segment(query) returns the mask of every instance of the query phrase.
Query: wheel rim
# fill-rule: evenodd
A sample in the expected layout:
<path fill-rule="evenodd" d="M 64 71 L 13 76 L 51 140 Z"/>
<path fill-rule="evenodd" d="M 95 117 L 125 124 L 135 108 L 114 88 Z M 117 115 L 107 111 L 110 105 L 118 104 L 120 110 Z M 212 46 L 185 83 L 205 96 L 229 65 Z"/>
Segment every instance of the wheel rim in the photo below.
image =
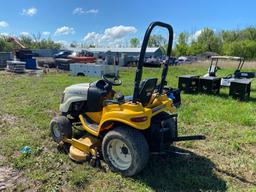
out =
<path fill-rule="evenodd" d="M 53 127 L 53 133 L 56 138 L 60 138 L 61 137 L 61 133 L 58 125 L 56 123 Z"/>
<path fill-rule="evenodd" d="M 120 170 L 126 170 L 130 167 L 132 162 L 132 158 L 130 150 L 128 147 L 122 140 L 118 139 L 114 139 L 110 141 L 107 146 L 107 151 L 109 159 L 113 166 L 119 169 Z"/>

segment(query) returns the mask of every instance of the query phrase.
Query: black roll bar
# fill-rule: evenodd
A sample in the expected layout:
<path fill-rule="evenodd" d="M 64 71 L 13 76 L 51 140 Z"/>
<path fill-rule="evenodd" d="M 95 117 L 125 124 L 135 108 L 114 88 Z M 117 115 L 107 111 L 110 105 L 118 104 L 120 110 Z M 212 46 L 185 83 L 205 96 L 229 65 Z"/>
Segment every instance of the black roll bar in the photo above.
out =
<path fill-rule="evenodd" d="M 160 82 L 158 91 L 160 94 L 162 93 L 166 78 L 166 77 L 168 70 L 169 61 L 171 54 L 172 47 L 173 41 L 173 29 L 171 25 L 161 22 L 157 21 L 156 22 L 152 22 L 147 29 L 146 33 L 145 33 L 141 49 L 140 54 L 139 60 L 136 72 L 134 89 L 132 102 L 135 103 L 137 102 L 139 93 L 139 88 L 142 76 L 144 60 L 145 56 L 146 50 L 150 36 L 151 33 L 155 26 L 156 27 L 157 26 L 165 28 L 168 30 L 169 34 L 168 46 L 167 51 L 167 59 L 164 65 L 164 67 L 162 73 L 162 77 L 161 82 Z"/>

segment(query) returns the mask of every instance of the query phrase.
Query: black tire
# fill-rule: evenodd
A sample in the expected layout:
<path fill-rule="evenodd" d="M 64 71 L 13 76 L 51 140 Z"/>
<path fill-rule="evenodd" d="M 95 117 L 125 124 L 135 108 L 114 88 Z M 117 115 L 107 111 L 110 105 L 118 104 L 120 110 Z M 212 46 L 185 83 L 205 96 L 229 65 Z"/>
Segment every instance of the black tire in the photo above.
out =
<path fill-rule="evenodd" d="M 143 134 L 137 130 L 133 128 L 122 126 L 123 127 L 118 127 L 108 132 L 103 139 L 102 146 L 102 153 L 105 161 L 109 166 L 112 171 L 121 173 L 124 176 L 132 176 L 140 172 L 146 165 L 148 161 L 149 155 L 149 149 L 148 144 Z M 131 154 L 130 153 L 131 159 L 131 163 L 130 165 L 126 170 L 120 169 L 112 163 L 113 161 L 108 153 L 109 142 L 115 139 L 117 139 L 122 141 L 128 148 Z"/>
<path fill-rule="evenodd" d="M 71 123 L 67 117 L 63 116 L 56 116 L 58 117 L 54 117 L 50 123 L 51 134 L 54 141 L 58 143 L 60 143 L 63 139 L 65 137 L 70 139 L 71 137 L 72 139 L 72 127 Z"/>
<path fill-rule="evenodd" d="M 176 117 L 170 117 L 169 113 L 163 112 L 157 115 L 158 116 L 153 117 L 152 121 L 153 123 L 158 124 L 162 127 L 168 127 L 170 130 L 171 138 L 174 138 L 178 136 L 177 124 L 177 120 Z"/>
<path fill-rule="evenodd" d="M 162 123 L 166 125 L 162 127 L 168 127 L 170 130 L 171 138 L 173 139 L 177 137 L 178 136 L 177 129 L 177 124 L 175 119 L 174 118 L 170 118 L 166 120 L 163 120 Z"/>
<path fill-rule="evenodd" d="M 83 73 L 78 73 L 77 76 L 85 76 L 85 74 Z"/>

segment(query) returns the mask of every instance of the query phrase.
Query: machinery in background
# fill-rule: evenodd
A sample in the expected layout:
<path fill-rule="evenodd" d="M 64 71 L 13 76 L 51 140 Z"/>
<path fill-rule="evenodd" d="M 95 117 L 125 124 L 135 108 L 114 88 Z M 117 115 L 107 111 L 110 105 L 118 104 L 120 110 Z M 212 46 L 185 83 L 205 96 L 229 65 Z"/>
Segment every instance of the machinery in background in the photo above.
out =
<path fill-rule="evenodd" d="M 218 66 L 219 60 L 228 60 L 237 61 L 238 63 L 238 65 L 235 71 L 234 70 L 234 74 L 230 74 L 226 76 L 221 78 L 221 86 L 229 87 L 231 83 L 231 81 L 233 81 L 237 79 L 242 79 L 246 78 L 247 79 L 254 78 L 256 75 L 256 73 L 254 72 L 243 72 L 242 69 L 244 65 L 244 58 L 242 57 L 224 56 L 212 56 L 211 59 L 211 63 L 207 74 L 203 77 L 208 77 L 208 76 L 212 77 L 216 77 L 217 76 L 216 73 L 220 67 Z"/>
<path fill-rule="evenodd" d="M 53 56 L 56 60 L 56 58 L 61 58 L 65 59 L 74 52 L 67 50 L 65 51 L 61 51 L 53 55 Z"/>
<path fill-rule="evenodd" d="M 81 51 L 83 52 L 74 52 L 70 55 L 69 55 L 66 57 L 72 61 L 69 62 L 74 63 L 94 63 L 96 62 L 96 58 L 94 57 L 92 53 L 88 52 Z"/>
<path fill-rule="evenodd" d="M 184 91 L 187 93 L 195 93 L 199 92 L 203 93 L 214 94 L 214 95 L 219 94 L 221 87 L 229 87 L 229 95 L 233 97 L 241 100 L 245 100 L 250 97 L 251 85 L 252 78 L 256 76 L 254 72 L 241 72 L 242 68 L 244 64 L 244 58 L 240 57 L 222 56 L 212 56 L 210 66 L 207 74 L 202 77 L 198 75 L 187 75 L 179 76 L 179 89 Z M 219 60 L 229 60 L 238 61 L 238 66 L 233 74 L 228 75 L 224 77 L 218 77 L 216 72 L 220 69 L 218 65 Z"/>
<path fill-rule="evenodd" d="M 39 55 L 37 54 L 32 53 L 32 51 L 24 46 L 16 37 L 10 37 L 6 40 L 9 42 L 12 42 L 16 44 L 18 47 L 18 48 L 13 50 L 14 54 L 14 58 L 16 58 L 18 60 L 26 63 L 26 69 L 37 69 L 37 65 L 36 60 L 34 57 L 36 57 Z"/>

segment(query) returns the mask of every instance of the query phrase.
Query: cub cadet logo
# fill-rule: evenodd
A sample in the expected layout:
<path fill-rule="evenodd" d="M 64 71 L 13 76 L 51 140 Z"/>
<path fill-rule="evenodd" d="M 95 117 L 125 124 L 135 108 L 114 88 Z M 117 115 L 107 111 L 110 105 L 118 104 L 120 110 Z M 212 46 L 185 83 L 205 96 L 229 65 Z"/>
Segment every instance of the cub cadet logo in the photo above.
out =
<path fill-rule="evenodd" d="M 86 92 L 82 91 L 69 91 L 68 94 L 77 95 L 86 94 Z"/>
<path fill-rule="evenodd" d="M 164 108 L 165 107 L 167 106 L 165 105 L 163 105 L 152 109 L 152 111 L 153 113 Z"/>

